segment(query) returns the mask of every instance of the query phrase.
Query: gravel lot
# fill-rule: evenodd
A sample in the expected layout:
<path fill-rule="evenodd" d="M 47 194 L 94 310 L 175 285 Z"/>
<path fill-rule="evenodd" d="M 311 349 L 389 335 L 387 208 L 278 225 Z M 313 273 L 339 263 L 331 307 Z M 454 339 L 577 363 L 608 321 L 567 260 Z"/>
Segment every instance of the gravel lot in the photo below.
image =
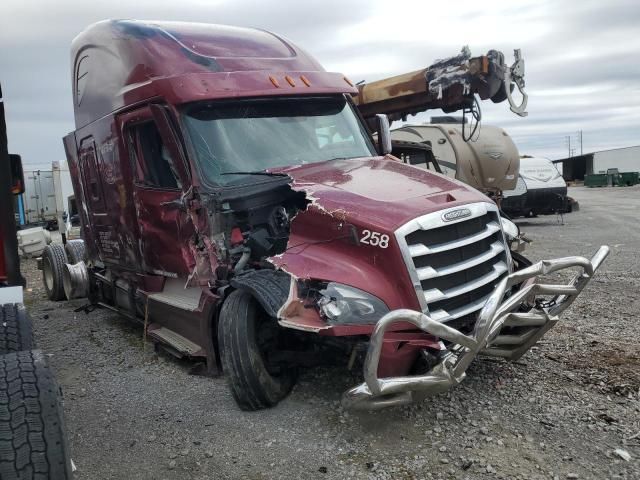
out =
<path fill-rule="evenodd" d="M 566 215 L 562 226 L 554 215 L 517 221 L 533 242 L 527 253 L 532 260 L 575 254 L 592 255 L 600 244 L 610 244 L 613 252 L 589 287 L 567 313 L 562 323 L 545 337 L 541 343 L 514 365 L 486 358 L 475 362 L 462 386 L 419 404 L 370 414 L 342 412 L 339 405 L 340 394 L 361 379 L 341 368 L 305 372 L 289 398 L 271 410 L 249 413 L 238 410 L 223 378 L 211 379 L 191 374 L 195 365 L 155 353 L 152 345 L 142 343 L 142 329 L 108 311 L 98 310 L 88 315 L 74 311 L 83 301 L 55 303 L 46 300 L 34 260 L 25 261 L 23 268 L 30 284 L 25 298 L 33 318 L 38 346 L 47 352 L 64 393 L 66 418 L 77 479 L 173 479 L 272 478 L 455 479 L 501 478 L 530 479 L 579 478 L 640 479 L 640 224 L 640 187 L 591 189 L 571 188 L 569 194 L 580 201 L 581 211 Z"/>

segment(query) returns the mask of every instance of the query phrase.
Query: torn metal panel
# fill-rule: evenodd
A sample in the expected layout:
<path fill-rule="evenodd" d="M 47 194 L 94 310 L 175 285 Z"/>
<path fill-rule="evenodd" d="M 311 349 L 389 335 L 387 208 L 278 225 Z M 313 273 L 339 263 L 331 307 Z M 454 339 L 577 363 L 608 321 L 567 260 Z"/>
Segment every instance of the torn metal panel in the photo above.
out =
<path fill-rule="evenodd" d="M 467 188 L 444 177 L 434 176 L 427 171 L 419 170 L 387 158 L 337 161 L 321 164 L 311 164 L 288 168 L 286 172 L 293 180 L 290 188 L 305 192 L 307 200 L 311 202 L 305 210 L 299 212 L 291 222 L 291 230 L 286 250 L 280 254 L 267 257 L 267 262 L 301 280 L 333 281 L 349 285 L 369 293 L 383 300 L 388 307 L 405 306 L 417 301 L 410 281 L 405 275 L 395 274 L 403 261 L 392 238 L 394 229 L 403 222 L 425 213 L 439 211 L 445 206 L 452 207 L 481 199 Z M 383 246 L 367 244 L 365 237 L 373 232 L 384 237 Z M 372 181 L 382 171 L 388 181 L 376 183 Z"/>
<path fill-rule="evenodd" d="M 278 322 L 281 326 L 302 331 L 317 333 L 323 330 L 327 330 L 332 327 L 324 322 L 320 317 L 318 310 L 315 308 L 309 308 L 308 302 L 299 297 L 298 281 L 293 277 L 291 277 L 289 293 L 285 302 L 277 313 Z"/>

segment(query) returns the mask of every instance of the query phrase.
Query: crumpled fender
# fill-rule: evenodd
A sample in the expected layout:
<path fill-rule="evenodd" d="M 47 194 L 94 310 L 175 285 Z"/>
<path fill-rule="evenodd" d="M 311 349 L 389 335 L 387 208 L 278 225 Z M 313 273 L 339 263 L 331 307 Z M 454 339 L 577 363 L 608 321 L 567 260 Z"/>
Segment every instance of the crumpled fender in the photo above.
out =
<path fill-rule="evenodd" d="M 278 312 L 286 302 L 289 296 L 291 287 L 291 276 L 286 272 L 279 270 L 253 270 L 245 272 L 233 278 L 230 282 L 233 288 L 244 290 L 251 294 L 260 304 L 267 314 L 272 317 L 277 318 Z"/>

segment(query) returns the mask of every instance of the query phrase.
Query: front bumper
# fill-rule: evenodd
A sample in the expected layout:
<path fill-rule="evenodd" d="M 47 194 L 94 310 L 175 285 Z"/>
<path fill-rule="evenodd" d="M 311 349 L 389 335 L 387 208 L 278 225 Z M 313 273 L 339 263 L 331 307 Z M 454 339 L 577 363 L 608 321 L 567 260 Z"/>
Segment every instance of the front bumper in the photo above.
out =
<path fill-rule="evenodd" d="M 374 410 L 389 406 L 404 405 L 447 390 L 462 381 L 471 362 L 480 354 L 516 360 L 532 347 L 544 334 L 558 322 L 559 316 L 575 299 L 590 280 L 609 253 L 609 247 L 603 245 L 591 259 L 575 256 L 542 261 L 507 276 L 499 283 L 481 311 L 471 335 L 466 335 L 453 328 L 434 320 L 424 313 L 406 309 L 394 310 L 383 316 L 376 325 L 371 337 L 364 365 L 364 382 L 344 393 L 342 403 L 345 408 L 364 410 Z M 377 372 L 385 331 L 395 322 L 408 322 L 430 334 L 450 342 L 450 346 L 434 367 L 423 375 L 379 378 Z M 577 267 L 580 271 L 566 284 L 553 284 L 541 283 L 539 277 L 547 274 Z M 520 289 L 505 300 L 505 293 L 513 286 L 520 284 Z"/>

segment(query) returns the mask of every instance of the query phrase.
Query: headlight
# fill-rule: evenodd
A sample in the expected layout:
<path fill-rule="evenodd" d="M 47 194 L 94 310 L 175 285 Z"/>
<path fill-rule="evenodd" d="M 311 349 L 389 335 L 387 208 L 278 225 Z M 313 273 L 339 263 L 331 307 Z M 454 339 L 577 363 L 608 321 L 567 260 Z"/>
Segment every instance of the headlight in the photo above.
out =
<path fill-rule="evenodd" d="M 512 240 L 517 239 L 520 233 L 517 225 L 511 221 L 501 216 L 501 221 L 503 230 L 508 240 Z"/>
<path fill-rule="evenodd" d="M 350 286 L 332 282 L 328 284 L 326 288 L 319 291 L 322 296 L 318 302 L 319 309 L 327 319 L 329 323 L 336 324 L 371 324 L 375 323 L 385 314 L 390 311 L 383 301 L 372 295 L 359 289 Z"/>

